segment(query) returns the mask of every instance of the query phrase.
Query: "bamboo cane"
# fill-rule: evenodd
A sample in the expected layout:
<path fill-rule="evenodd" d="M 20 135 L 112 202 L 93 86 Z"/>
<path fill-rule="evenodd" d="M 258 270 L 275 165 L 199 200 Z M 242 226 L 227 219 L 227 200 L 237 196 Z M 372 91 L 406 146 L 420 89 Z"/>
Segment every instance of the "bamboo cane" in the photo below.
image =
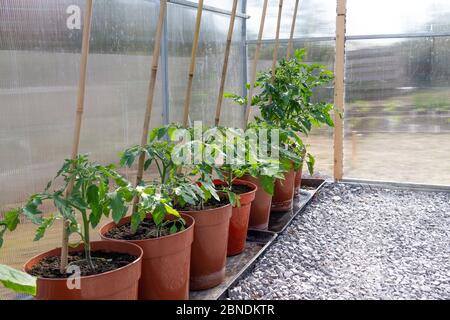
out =
<path fill-rule="evenodd" d="M 233 3 L 231 17 L 229 27 L 225 52 L 224 64 L 223 65 L 218 99 L 216 107 L 215 124 L 217 126 L 219 125 L 222 105 L 223 99 L 224 88 L 226 79 L 227 70 L 232 38 L 234 27 L 237 8 L 237 4 L 238 0 L 234 0 Z"/>
<path fill-rule="evenodd" d="M 245 124 L 247 127 L 249 120 L 251 111 L 252 97 L 253 99 L 254 84 L 256 80 L 257 66 L 258 61 L 261 47 L 262 43 L 262 38 L 265 22 L 266 14 L 267 10 L 268 0 L 264 0 L 261 20 L 259 30 L 255 53 L 254 60 L 252 65 L 251 74 L 250 85 L 248 94 L 247 99 L 247 106 L 245 116 Z"/>
<path fill-rule="evenodd" d="M 84 26 L 83 30 L 82 43 L 80 67 L 80 74 L 78 87 L 77 102 L 76 116 L 73 140 L 71 158 L 74 159 L 78 156 L 82 119 L 84 109 L 86 78 L 89 49 L 89 43 L 91 30 L 92 14 L 93 0 L 86 0 L 86 5 L 84 19 Z M 64 219 L 63 224 L 62 238 L 61 257 L 60 269 L 61 273 L 65 273 L 68 262 L 69 224 L 68 220 Z M 66 192 L 66 197 L 73 190 L 74 180 L 72 179 L 68 185 Z"/>
<path fill-rule="evenodd" d="M 278 58 L 279 43 L 279 39 L 281 22 L 283 4 L 283 0 L 280 0 L 279 3 L 278 17 L 277 21 L 276 32 L 275 44 L 274 48 L 272 66 L 272 81 L 274 81 L 275 80 L 276 66 Z"/>
<path fill-rule="evenodd" d="M 159 63 L 160 52 L 162 33 L 164 26 L 165 17 L 167 5 L 167 0 L 160 0 L 160 6 L 158 22 L 156 32 L 154 48 L 152 58 L 151 73 L 147 97 L 143 128 L 141 139 L 141 147 L 145 147 L 147 140 L 151 119 L 155 89 Z M 136 186 L 142 181 L 144 169 L 145 158 L 145 154 L 142 152 L 139 158 L 138 165 L 136 180 Z M 136 212 L 136 207 L 139 199 L 136 195 L 133 200 L 133 212 Z"/>
<path fill-rule="evenodd" d="M 193 44 L 192 48 L 190 66 L 189 68 L 188 81 L 185 98 L 184 108 L 183 125 L 184 127 L 188 127 L 189 113 L 190 109 L 190 105 L 192 93 L 192 89 L 193 81 L 195 70 L 196 56 L 198 45 L 202 14 L 203 10 L 203 0 L 199 0 L 198 4 L 195 27 Z"/>
<path fill-rule="evenodd" d="M 286 58 L 287 59 L 289 59 L 290 58 L 293 46 L 293 40 L 296 23 L 297 14 L 298 12 L 299 0 L 296 0 L 294 9 L 292 23 L 291 28 L 289 41 L 287 49 Z"/>

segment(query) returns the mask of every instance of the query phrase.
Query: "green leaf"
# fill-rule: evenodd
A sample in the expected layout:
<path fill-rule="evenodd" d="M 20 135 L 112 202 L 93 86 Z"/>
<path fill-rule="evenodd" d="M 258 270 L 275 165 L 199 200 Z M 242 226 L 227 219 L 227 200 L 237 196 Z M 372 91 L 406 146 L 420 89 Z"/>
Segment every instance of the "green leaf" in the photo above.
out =
<path fill-rule="evenodd" d="M 239 195 L 235 194 L 235 193 L 228 190 L 226 192 L 228 195 L 230 202 L 233 207 L 240 207 L 240 199 Z"/>
<path fill-rule="evenodd" d="M 3 246 L 4 240 L 3 238 L 5 233 L 7 229 L 4 227 L 0 232 L 0 248 Z"/>
<path fill-rule="evenodd" d="M 49 217 L 44 219 L 43 220 L 39 227 L 38 227 L 36 231 L 34 240 L 32 241 L 37 241 L 41 239 L 44 235 L 46 230 L 52 225 L 55 219 L 52 214 L 52 216 Z"/>
<path fill-rule="evenodd" d="M 96 185 L 90 185 L 87 190 L 87 201 L 91 210 L 91 213 L 89 217 L 89 220 L 93 229 L 96 227 L 100 221 L 103 213 L 103 209 L 99 202 L 99 198 L 100 190 Z"/>
<path fill-rule="evenodd" d="M 21 212 L 20 209 L 15 209 L 10 211 L 9 211 L 4 214 L 4 220 L 0 221 L 0 225 L 5 225 L 8 230 L 10 231 L 14 231 L 17 227 L 20 221 L 19 217 Z"/>
<path fill-rule="evenodd" d="M 175 133 L 177 132 L 178 128 L 174 127 L 170 127 L 169 129 L 168 127 L 168 136 L 171 141 L 175 141 L 176 138 Z"/>
<path fill-rule="evenodd" d="M 171 233 L 169 234 L 174 234 L 178 232 L 178 229 L 175 223 L 171 226 L 171 227 L 169 231 Z"/>
<path fill-rule="evenodd" d="M 158 136 L 159 128 L 155 128 L 153 129 L 152 129 L 149 135 L 149 139 L 150 141 L 154 141 L 157 136 Z"/>
<path fill-rule="evenodd" d="M 131 215 L 131 229 L 134 234 L 136 232 L 139 225 L 142 221 L 141 216 L 139 213 L 136 212 Z"/>
<path fill-rule="evenodd" d="M 33 295 L 36 295 L 36 278 L 24 272 L 19 271 L 5 265 L 0 265 L 0 282 L 4 287 L 12 290 L 17 293 Z"/>
<path fill-rule="evenodd" d="M 166 210 L 165 212 L 165 208 L 161 203 L 157 205 L 152 214 L 153 219 L 154 223 L 158 226 L 164 221 Z"/>
<path fill-rule="evenodd" d="M 112 217 L 115 223 L 119 223 L 120 221 L 125 215 L 127 213 L 128 209 L 124 204 L 124 202 L 121 196 L 117 192 L 113 192 L 108 195 L 111 200 L 110 206 L 112 211 Z"/>
<path fill-rule="evenodd" d="M 314 171 L 315 159 L 312 155 L 308 153 L 308 158 L 307 162 L 308 170 L 311 176 L 312 174 L 313 176 Z"/>
<path fill-rule="evenodd" d="M 266 176 L 260 176 L 260 181 L 263 188 L 268 194 L 273 195 L 274 193 L 274 180 L 276 180 L 272 177 Z"/>
<path fill-rule="evenodd" d="M 73 210 L 70 206 L 69 202 L 65 199 L 63 198 L 59 195 L 54 195 L 54 197 L 53 198 L 55 207 L 56 207 L 63 217 L 69 220 L 73 220 L 74 216 L 74 214 Z"/>
<path fill-rule="evenodd" d="M 167 213 L 177 217 L 181 217 L 178 211 L 173 208 L 167 204 L 164 204 L 165 209 Z"/>

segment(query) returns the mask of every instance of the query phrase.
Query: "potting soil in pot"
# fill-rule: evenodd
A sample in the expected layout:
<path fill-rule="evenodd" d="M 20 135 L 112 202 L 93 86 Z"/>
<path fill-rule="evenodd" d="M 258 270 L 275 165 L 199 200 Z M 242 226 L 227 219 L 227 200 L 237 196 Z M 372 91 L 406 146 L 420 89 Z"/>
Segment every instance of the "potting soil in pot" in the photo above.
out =
<path fill-rule="evenodd" d="M 156 238 L 166 236 L 171 234 L 170 231 L 172 224 L 170 224 L 160 229 L 158 229 L 156 225 L 152 219 L 145 219 L 138 227 L 135 233 L 132 232 L 131 227 L 131 223 L 126 223 L 120 226 L 113 228 L 106 233 L 105 237 L 112 239 L 119 240 L 143 240 Z M 181 229 L 177 231 L 182 231 Z"/>
<path fill-rule="evenodd" d="M 137 257 L 132 255 L 120 253 L 101 251 L 96 251 L 91 253 L 93 261 L 96 270 L 91 270 L 87 264 L 84 256 L 84 252 L 74 252 L 69 255 L 68 260 L 69 264 L 74 264 L 80 268 L 81 276 L 88 276 L 100 274 L 118 269 L 131 263 L 137 259 Z M 45 278 L 67 278 L 73 274 L 69 273 L 60 273 L 60 256 L 52 256 L 43 259 L 32 268 L 29 273 L 34 276 Z"/>

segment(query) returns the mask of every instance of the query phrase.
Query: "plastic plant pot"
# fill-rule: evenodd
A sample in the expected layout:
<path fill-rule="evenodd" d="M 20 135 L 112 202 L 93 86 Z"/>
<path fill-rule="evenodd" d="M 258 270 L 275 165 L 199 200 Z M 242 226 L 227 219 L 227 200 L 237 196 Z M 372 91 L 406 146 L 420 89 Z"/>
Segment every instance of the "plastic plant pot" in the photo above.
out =
<path fill-rule="evenodd" d="M 122 240 L 110 239 L 105 236 L 109 231 L 117 226 L 114 222 L 108 223 L 100 229 L 100 234 L 103 240 L 134 243 L 143 249 L 142 274 L 139 284 L 139 300 L 185 300 L 189 299 L 189 282 L 190 268 L 191 250 L 194 234 L 194 227 L 195 223 L 193 218 L 186 215 L 181 215 L 186 222 L 187 226 L 186 230 L 170 235 L 156 238 L 141 240 Z M 125 217 L 118 225 L 120 226 L 130 222 L 131 217 Z"/>
<path fill-rule="evenodd" d="M 37 300 L 138 300 L 138 285 L 141 273 L 143 251 L 139 246 L 129 243 L 123 242 L 101 241 L 91 242 L 91 252 L 102 251 L 129 254 L 137 257 L 137 259 L 126 266 L 107 272 L 95 275 L 85 276 L 80 277 L 78 285 L 75 278 L 37 278 Z M 26 262 L 24 266 L 24 271 L 29 273 L 33 267 L 44 258 L 60 255 L 61 249 L 57 248 L 38 255 Z M 84 245 L 80 244 L 77 248 L 70 248 L 70 252 L 74 252 L 83 251 Z"/>

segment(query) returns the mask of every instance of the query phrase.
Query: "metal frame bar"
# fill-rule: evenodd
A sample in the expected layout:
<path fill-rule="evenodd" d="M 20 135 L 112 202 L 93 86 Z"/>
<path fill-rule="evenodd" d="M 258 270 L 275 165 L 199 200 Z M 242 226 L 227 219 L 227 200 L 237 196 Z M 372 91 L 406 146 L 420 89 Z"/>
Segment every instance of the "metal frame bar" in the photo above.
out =
<path fill-rule="evenodd" d="M 391 188 L 412 190 L 432 192 L 450 192 L 450 186 L 446 185 L 421 184 L 419 183 L 397 182 L 388 181 L 370 180 L 359 179 L 345 178 L 341 179 L 343 180 L 339 180 L 339 183 L 349 184 L 364 185 L 374 186 L 381 187 L 387 187 Z"/>
<path fill-rule="evenodd" d="M 364 40 L 387 39 L 412 38 L 419 38 L 442 37 L 450 37 L 450 32 L 444 32 L 440 33 L 416 33 L 394 34 L 385 34 L 363 35 L 350 35 L 345 37 L 345 41 L 352 40 Z M 324 36 L 322 37 L 299 37 L 293 38 L 293 42 L 298 42 L 305 41 L 310 42 L 331 41 L 335 41 L 337 37 L 331 36 Z M 262 42 L 264 44 L 274 44 L 276 39 L 263 39 Z M 247 45 L 257 44 L 257 40 L 252 39 L 247 41 Z M 290 39 L 284 38 L 279 40 L 281 44 L 282 43 L 288 43 Z"/>
<path fill-rule="evenodd" d="M 301 37 L 293 38 L 293 42 L 306 41 L 310 42 L 325 41 L 334 41 L 335 37 L 328 36 L 326 37 Z M 275 39 L 262 39 L 262 43 L 265 44 L 275 44 Z M 255 40 L 251 39 L 253 40 L 248 40 L 246 41 L 247 45 L 252 45 L 257 43 L 257 42 L 256 38 Z M 284 44 L 289 42 L 289 39 L 282 38 L 284 39 L 279 39 L 279 42 Z"/>
<path fill-rule="evenodd" d="M 168 0 L 168 3 L 170 3 L 187 7 L 195 8 L 196 9 L 198 8 L 198 4 L 196 3 L 184 0 Z M 231 16 L 231 11 L 226 10 L 218 8 L 211 6 L 205 6 L 207 5 L 203 6 L 203 10 L 226 15 Z M 248 19 L 251 17 L 247 15 L 241 12 L 242 13 L 237 12 L 236 17 L 244 19 Z"/>
<path fill-rule="evenodd" d="M 416 38 L 437 37 L 450 37 L 450 32 L 431 33 L 427 32 L 425 33 L 416 33 L 394 34 L 385 34 L 363 35 L 352 35 L 346 36 L 346 40 L 362 40 L 383 39 L 387 39 L 408 38 Z"/>

